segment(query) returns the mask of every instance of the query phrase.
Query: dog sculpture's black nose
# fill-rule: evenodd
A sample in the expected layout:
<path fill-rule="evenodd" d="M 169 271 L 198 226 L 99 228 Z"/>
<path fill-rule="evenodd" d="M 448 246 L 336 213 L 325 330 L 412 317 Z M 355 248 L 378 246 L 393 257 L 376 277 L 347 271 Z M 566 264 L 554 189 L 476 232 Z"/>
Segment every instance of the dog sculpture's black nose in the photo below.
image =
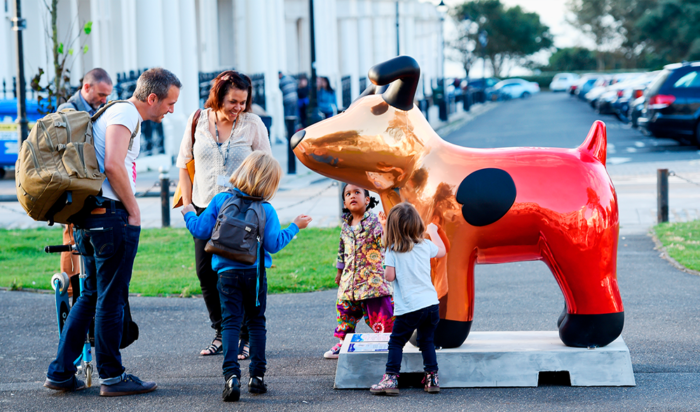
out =
<path fill-rule="evenodd" d="M 305 136 L 305 130 L 300 130 L 291 137 L 291 141 L 290 142 L 292 150 L 295 149 L 298 144 L 302 141 Z"/>

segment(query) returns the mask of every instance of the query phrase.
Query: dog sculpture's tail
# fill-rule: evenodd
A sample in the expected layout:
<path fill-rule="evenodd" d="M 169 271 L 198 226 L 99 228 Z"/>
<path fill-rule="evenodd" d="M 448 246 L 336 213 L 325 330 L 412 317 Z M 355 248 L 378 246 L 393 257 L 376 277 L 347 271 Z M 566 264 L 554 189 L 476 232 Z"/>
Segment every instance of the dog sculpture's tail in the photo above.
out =
<path fill-rule="evenodd" d="M 580 151 L 589 154 L 600 161 L 604 165 L 606 164 L 607 144 L 606 125 L 601 121 L 595 121 L 582 145 L 577 149 Z"/>

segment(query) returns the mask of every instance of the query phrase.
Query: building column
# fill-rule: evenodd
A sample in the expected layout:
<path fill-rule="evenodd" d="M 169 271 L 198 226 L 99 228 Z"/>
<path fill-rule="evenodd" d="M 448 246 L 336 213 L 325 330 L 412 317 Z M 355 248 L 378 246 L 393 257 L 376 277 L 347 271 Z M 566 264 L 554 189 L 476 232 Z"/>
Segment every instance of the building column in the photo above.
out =
<path fill-rule="evenodd" d="M 373 34 L 373 16 L 371 0 L 360 0 L 358 11 L 359 18 L 358 21 L 358 41 L 359 45 L 358 66 L 359 77 L 366 77 L 370 68 L 376 63 L 374 57 L 376 47 Z M 368 79 L 367 86 L 371 83 Z M 364 90 L 359 91 L 361 94 Z"/>
<path fill-rule="evenodd" d="M 163 6 L 162 0 L 136 1 L 136 12 L 135 14 L 137 34 L 137 63 L 139 68 L 163 67 L 165 62 L 164 43 Z M 166 6 L 172 7 L 169 1 Z"/>

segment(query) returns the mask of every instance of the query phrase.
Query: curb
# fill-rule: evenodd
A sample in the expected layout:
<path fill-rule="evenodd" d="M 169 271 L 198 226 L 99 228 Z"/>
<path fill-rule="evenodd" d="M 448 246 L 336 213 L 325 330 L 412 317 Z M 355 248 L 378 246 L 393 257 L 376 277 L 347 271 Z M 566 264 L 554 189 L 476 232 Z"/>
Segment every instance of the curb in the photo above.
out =
<path fill-rule="evenodd" d="M 661 252 L 659 257 L 668 261 L 672 266 L 681 271 L 693 275 L 700 276 L 700 271 L 696 271 L 685 267 L 669 255 L 667 250 L 660 241 L 654 232 L 651 231 L 647 233 L 652 239 L 655 244 L 654 250 L 657 250 Z"/>
<path fill-rule="evenodd" d="M 475 105 L 474 104 L 469 112 L 460 112 L 465 114 L 458 119 L 443 125 L 433 130 L 440 136 L 443 137 L 448 135 L 455 131 L 482 114 L 495 108 L 499 103 L 494 102 L 488 102 Z"/>

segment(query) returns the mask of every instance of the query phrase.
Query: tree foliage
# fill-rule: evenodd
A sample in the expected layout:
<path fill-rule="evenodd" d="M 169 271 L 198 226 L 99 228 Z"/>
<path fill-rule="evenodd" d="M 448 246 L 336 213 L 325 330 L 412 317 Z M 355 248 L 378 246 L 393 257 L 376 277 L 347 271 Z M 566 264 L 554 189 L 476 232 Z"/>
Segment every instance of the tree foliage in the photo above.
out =
<path fill-rule="evenodd" d="M 595 70 L 597 67 L 596 52 L 583 47 L 572 47 L 559 49 L 549 57 L 549 65 L 542 70 L 564 72 L 586 70 Z"/>
<path fill-rule="evenodd" d="M 455 20 L 462 23 L 458 42 L 464 45 L 462 53 L 476 53 L 489 60 L 495 75 L 504 74 L 506 63 L 523 63 L 527 57 L 541 50 L 552 47 L 553 39 L 548 27 L 540 22 L 539 14 L 525 12 L 518 6 L 507 8 L 498 0 L 475 0 L 457 5 L 449 12 Z M 484 48 L 478 42 L 478 37 L 481 32 L 487 32 L 488 42 Z M 474 61 L 465 56 L 462 63 Z"/>
<path fill-rule="evenodd" d="M 625 62 L 621 66 L 655 68 L 664 64 L 686 60 L 700 60 L 700 0 L 568 0 L 567 5 L 573 16 L 571 24 L 590 36 L 596 45 L 597 64 L 599 70 L 607 69 L 610 62 L 620 64 L 616 56 L 621 56 Z"/>
<path fill-rule="evenodd" d="M 70 98 L 70 81 L 69 58 L 74 55 L 73 45 L 81 39 L 81 34 L 87 36 L 91 34 L 92 22 L 88 21 L 83 26 L 79 35 L 67 41 L 67 47 L 59 39 L 57 21 L 59 0 L 51 0 L 50 4 L 43 0 L 45 5 L 50 22 L 45 29 L 51 48 L 51 54 L 53 58 L 53 68 L 52 73 L 47 73 L 40 67 L 30 83 L 30 87 L 39 93 L 37 98 L 39 105 L 39 111 L 45 114 L 54 112 L 58 106 Z M 81 48 L 83 54 L 87 53 L 89 47 L 85 43 Z M 41 85 L 43 76 L 47 76 L 45 86 Z"/>

